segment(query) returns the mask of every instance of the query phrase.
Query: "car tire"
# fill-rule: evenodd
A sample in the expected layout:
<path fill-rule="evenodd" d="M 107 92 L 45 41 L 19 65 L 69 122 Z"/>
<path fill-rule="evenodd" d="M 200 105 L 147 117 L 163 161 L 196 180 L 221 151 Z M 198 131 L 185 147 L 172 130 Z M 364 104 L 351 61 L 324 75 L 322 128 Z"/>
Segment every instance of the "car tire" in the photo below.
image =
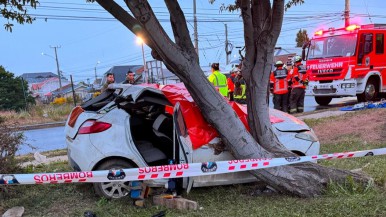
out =
<path fill-rule="evenodd" d="M 315 96 L 315 100 L 319 105 L 326 106 L 332 101 L 332 97 L 319 97 Z"/>
<path fill-rule="evenodd" d="M 131 182 L 127 181 L 126 182 L 122 181 L 123 182 L 107 182 L 93 183 L 94 187 L 95 193 L 102 197 L 104 197 L 108 199 L 117 199 L 125 197 L 129 195 L 130 193 L 130 183 Z M 102 163 L 96 170 L 103 170 L 120 169 L 124 169 L 133 168 L 133 165 L 126 161 L 121 159 L 113 159 Z"/>
<path fill-rule="evenodd" d="M 371 78 L 367 81 L 364 92 L 360 94 L 357 95 L 357 98 L 358 102 L 362 102 L 375 101 L 377 97 L 378 93 L 378 85 L 375 78 Z"/>

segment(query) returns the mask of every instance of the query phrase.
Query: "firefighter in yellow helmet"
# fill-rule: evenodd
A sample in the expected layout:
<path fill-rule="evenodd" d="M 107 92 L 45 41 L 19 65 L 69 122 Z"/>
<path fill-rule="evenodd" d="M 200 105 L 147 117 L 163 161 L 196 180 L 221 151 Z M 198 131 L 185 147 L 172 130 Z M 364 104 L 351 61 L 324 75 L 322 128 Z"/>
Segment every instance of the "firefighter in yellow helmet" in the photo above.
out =
<path fill-rule="evenodd" d="M 211 66 L 212 73 L 208 78 L 208 79 L 220 93 L 222 95 L 225 97 L 227 97 L 228 93 L 228 89 L 227 80 L 226 76 L 219 71 L 219 63 L 213 63 Z"/>

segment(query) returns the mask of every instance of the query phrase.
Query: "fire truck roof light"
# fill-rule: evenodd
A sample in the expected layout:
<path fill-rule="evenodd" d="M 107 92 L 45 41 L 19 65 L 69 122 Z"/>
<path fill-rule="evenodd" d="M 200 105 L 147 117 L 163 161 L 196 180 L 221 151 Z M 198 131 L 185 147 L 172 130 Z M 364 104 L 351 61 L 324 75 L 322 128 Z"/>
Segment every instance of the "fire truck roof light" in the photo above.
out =
<path fill-rule="evenodd" d="M 323 35 L 323 30 L 318 30 L 320 31 L 316 31 L 314 34 L 315 36 L 319 36 Z"/>
<path fill-rule="evenodd" d="M 350 25 L 346 27 L 346 30 L 349 31 L 353 31 L 360 28 L 361 27 L 355 24 L 354 25 Z"/>

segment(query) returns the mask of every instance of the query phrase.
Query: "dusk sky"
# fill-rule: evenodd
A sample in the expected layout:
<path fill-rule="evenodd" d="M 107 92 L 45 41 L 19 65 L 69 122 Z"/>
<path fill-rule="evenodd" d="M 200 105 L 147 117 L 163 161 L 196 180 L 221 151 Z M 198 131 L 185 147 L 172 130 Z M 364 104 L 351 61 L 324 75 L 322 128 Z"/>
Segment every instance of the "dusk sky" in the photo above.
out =
<path fill-rule="evenodd" d="M 3 27 L 0 31 L 0 42 L 1 54 L 0 63 L 9 71 L 17 75 L 34 72 L 56 72 L 56 63 L 54 57 L 54 50 L 49 46 L 60 46 L 58 54 L 60 69 L 65 77 L 73 76 L 75 82 L 85 81 L 89 78 L 91 82 L 95 79 L 95 66 L 99 78 L 111 67 L 117 65 L 138 65 L 143 64 L 141 46 L 136 43 L 135 36 L 101 7 L 96 3 L 88 3 L 84 0 L 79 1 L 71 0 L 62 1 L 50 0 L 40 0 L 40 6 L 35 10 L 28 11 L 38 19 L 33 24 L 15 25 L 12 33 L 7 32 Z M 218 62 L 225 66 L 225 31 L 224 24 L 228 24 L 228 39 L 233 46 L 232 59 L 239 53 L 235 46 L 243 46 L 243 28 L 241 19 L 238 12 L 231 13 L 219 11 L 220 3 L 231 3 L 235 1 L 216 1 L 213 5 L 208 3 L 208 0 L 197 0 L 197 9 L 200 63 L 204 66 L 208 66 L 212 62 Z M 289 51 L 294 50 L 296 34 L 300 29 L 306 29 L 310 37 L 318 28 L 339 27 L 344 26 L 343 15 L 345 0 L 306 0 L 305 4 L 291 8 L 286 12 L 281 34 L 277 45 Z M 384 1 L 378 0 L 351 0 L 350 6 L 351 22 L 359 24 L 380 23 L 386 23 L 385 6 Z M 170 23 L 168 22 L 169 16 L 163 1 L 150 1 L 157 16 L 161 21 L 167 32 L 171 33 Z M 193 1 L 184 0 L 179 2 L 185 13 L 193 41 Z M 150 49 L 145 46 L 145 52 L 146 60 L 151 60 Z M 0 18 L 1 25 L 7 22 L 4 18 Z M 128 10 L 122 1 L 118 1 L 124 8 Z"/>

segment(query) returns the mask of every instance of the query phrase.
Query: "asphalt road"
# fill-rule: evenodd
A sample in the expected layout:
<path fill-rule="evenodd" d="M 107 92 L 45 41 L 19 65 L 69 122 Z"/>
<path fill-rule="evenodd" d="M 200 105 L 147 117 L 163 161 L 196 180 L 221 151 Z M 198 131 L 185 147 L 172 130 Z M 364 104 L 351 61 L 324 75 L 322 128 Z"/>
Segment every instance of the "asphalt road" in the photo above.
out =
<path fill-rule="evenodd" d="M 60 126 L 61 127 L 54 127 L 41 129 L 27 130 L 23 132 L 26 138 L 25 144 L 21 145 L 19 150 L 16 154 L 21 155 L 31 153 L 33 153 L 37 151 L 41 152 L 46 151 L 66 148 L 65 140 L 64 127 Z M 333 99 L 329 106 L 319 106 L 315 101 L 313 97 L 306 96 L 305 101 L 305 112 L 307 112 L 331 108 L 342 107 L 355 104 L 357 102 L 355 97 L 350 97 Z M 270 107 L 273 107 L 272 97 L 271 95 L 270 102 Z"/>

